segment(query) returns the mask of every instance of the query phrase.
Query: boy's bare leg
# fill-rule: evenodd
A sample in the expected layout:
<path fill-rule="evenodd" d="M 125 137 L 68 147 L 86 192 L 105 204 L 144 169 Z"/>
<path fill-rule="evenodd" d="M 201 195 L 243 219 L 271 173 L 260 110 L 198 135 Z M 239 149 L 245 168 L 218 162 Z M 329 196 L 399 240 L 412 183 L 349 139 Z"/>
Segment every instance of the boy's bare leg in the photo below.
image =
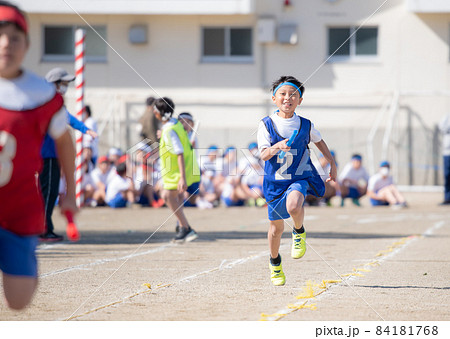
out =
<path fill-rule="evenodd" d="M 32 298 L 38 284 L 38 279 L 33 277 L 26 277 L 9 275 L 4 273 L 3 276 L 3 282 L 5 298 L 9 307 L 13 309 L 18 310 L 25 308 L 30 302 Z"/>
<path fill-rule="evenodd" d="M 104 190 L 98 189 L 94 192 L 93 197 L 93 199 L 99 203 L 104 203 L 106 198 L 106 194 Z"/>
<path fill-rule="evenodd" d="M 395 205 L 397 202 L 396 198 L 392 192 L 390 188 L 390 186 L 388 186 L 383 188 L 378 192 L 378 196 L 382 198 L 381 199 L 386 201 L 391 205 Z"/>
<path fill-rule="evenodd" d="M 130 203 L 134 203 L 135 201 L 135 196 L 133 190 L 130 189 L 126 191 L 126 200 Z"/>
<path fill-rule="evenodd" d="M 162 196 L 166 203 L 169 207 L 174 213 L 179 222 L 179 223 L 182 227 L 187 228 L 189 227 L 188 222 L 184 214 L 183 207 L 183 201 L 184 200 L 180 199 L 178 191 L 174 190 L 163 190 L 163 192 Z"/>
<path fill-rule="evenodd" d="M 290 193 L 289 194 L 286 201 L 286 207 L 289 214 L 290 214 L 294 221 L 295 227 L 296 229 L 300 229 L 302 227 L 304 218 L 304 209 L 303 205 L 304 201 L 304 195 L 300 192 L 295 190 Z"/>
<path fill-rule="evenodd" d="M 274 259 L 278 257 L 281 239 L 284 229 L 284 221 L 285 220 L 282 219 L 278 220 L 271 220 L 270 223 L 268 234 L 269 247 L 270 251 L 270 256 Z"/>
<path fill-rule="evenodd" d="M 249 198 L 245 192 L 242 188 L 241 185 L 236 185 L 238 186 L 234 187 L 233 192 L 230 197 L 233 201 L 241 200 L 245 200 Z"/>
<path fill-rule="evenodd" d="M 147 184 L 144 186 L 143 193 L 147 198 L 149 202 L 150 207 L 154 201 L 154 194 L 153 187 L 151 185 Z"/>
<path fill-rule="evenodd" d="M 392 185 L 388 186 L 391 188 L 392 193 L 396 199 L 398 203 L 403 204 L 401 203 L 405 203 L 405 199 L 404 198 L 398 190 L 396 186 Z"/>

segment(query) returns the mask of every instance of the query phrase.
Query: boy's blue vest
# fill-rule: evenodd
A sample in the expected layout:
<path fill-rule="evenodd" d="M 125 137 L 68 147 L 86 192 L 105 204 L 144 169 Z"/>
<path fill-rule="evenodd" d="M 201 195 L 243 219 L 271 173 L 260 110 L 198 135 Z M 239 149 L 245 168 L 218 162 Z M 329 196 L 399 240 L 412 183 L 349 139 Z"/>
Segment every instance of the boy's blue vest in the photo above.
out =
<path fill-rule="evenodd" d="M 310 120 L 300 117 L 301 122 L 298 133 L 292 144 L 290 149 L 283 159 L 279 159 L 279 154 L 274 155 L 272 158 L 265 162 L 263 190 L 267 203 L 280 198 L 291 184 L 301 180 L 306 180 L 309 185 L 307 193 L 319 197 L 323 196 L 325 189 L 324 183 L 310 159 L 310 151 L 308 145 L 310 141 L 310 134 L 311 124 Z M 262 119 L 270 135 L 271 146 L 285 139 L 278 132 L 275 127 L 271 118 L 268 116 Z"/>

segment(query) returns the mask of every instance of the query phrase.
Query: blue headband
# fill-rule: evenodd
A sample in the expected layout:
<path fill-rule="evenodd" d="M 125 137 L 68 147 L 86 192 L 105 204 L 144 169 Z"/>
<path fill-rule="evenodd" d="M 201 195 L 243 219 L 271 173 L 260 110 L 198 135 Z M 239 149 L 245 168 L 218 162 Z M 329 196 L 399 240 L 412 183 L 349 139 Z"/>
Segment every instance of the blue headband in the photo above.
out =
<path fill-rule="evenodd" d="M 293 87 L 297 89 L 296 90 L 300 93 L 300 98 L 302 95 L 302 93 L 299 87 L 293 83 L 289 82 L 284 82 L 282 83 L 276 87 L 274 91 L 273 90 L 273 95 L 274 97 L 276 93 L 279 88 L 285 85 L 288 85 Z"/>

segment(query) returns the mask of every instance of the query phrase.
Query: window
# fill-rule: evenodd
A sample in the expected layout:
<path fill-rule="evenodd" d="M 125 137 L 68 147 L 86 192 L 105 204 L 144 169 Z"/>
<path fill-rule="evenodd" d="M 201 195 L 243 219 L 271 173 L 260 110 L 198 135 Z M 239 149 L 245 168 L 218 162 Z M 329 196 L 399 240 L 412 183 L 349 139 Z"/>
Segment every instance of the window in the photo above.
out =
<path fill-rule="evenodd" d="M 253 62 L 252 33 L 252 28 L 246 28 L 216 27 L 202 28 L 202 61 L 207 62 Z"/>
<path fill-rule="evenodd" d="M 338 60 L 359 59 L 363 60 L 369 58 L 377 57 L 378 48 L 377 44 L 378 36 L 378 27 L 365 27 L 357 29 L 357 27 L 344 27 L 340 28 L 328 28 L 328 56 L 332 56 L 331 60 Z"/>
<path fill-rule="evenodd" d="M 66 61 L 70 62 L 74 61 L 74 39 L 76 28 L 84 28 L 86 31 L 85 45 L 86 61 L 93 62 L 106 62 L 107 48 L 106 43 L 97 35 L 97 31 L 106 41 L 106 26 L 93 26 L 96 32 L 93 31 L 90 27 L 64 26 L 44 26 L 43 53 L 43 61 Z"/>

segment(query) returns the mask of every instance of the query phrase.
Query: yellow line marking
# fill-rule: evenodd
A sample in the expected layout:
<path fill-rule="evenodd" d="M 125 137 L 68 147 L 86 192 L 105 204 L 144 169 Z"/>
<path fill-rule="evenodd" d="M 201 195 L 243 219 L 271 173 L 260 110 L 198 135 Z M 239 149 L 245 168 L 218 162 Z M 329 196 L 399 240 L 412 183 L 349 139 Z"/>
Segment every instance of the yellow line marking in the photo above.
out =
<path fill-rule="evenodd" d="M 296 310 L 308 308 L 307 309 L 315 310 L 317 309 L 316 304 L 309 304 L 309 305 L 305 303 L 306 304 L 300 305 L 288 304 L 288 308 Z"/>
<path fill-rule="evenodd" d="M 305 300 L 303 303 L 298 302 L 295 304 L 288 304 L 287 307 L 286 313 L 278 312 L 280 313 L 268 314 L 262 313 L 261 316 L 260 321 L 276 321 L 284 317 L 288 314 L 301 309 L 305 309 L 316 310 L 317 308 L 316 304 L 308 304 L 312 299 L 328 290 L 333 285 L 341 284 L 343 280 L 324 280 L 320 283 L 316 283 L 308 280 L 304 286 L 302 286 L 302 293 L 296 296 L 296 299 Z M 354 267 L 350 273 L 342 274 L 341 277 L 361 277 L 365 276 L 361 272 L 371 272 L 370 266 L 379 266 L 380 262 L 376 259 L 372 259 L 372 261 L 363 265 L 358 267 Z M 387 255 L 396 249 L 403 246 L 409 241 L 419 237 L 416 235 L 411 235 L 395 242 L 386 249 L 379 252 L 374 257 L 382 257 Z"/>
<path fill-rule="evenodd" d="M 234 266 L 246 263 L 246 262 L 260 258 L 260 257 L 268 255 L 268 251 L 266 250 L 257 254 L 253 254 L 246 257 L 237 259 L 230 262 L 226 264 L 223 262 L 218 266 L 208 270 L 197 273 L 187 277 L 185 277 L 176 282 L 164 284 L 160 283 L 156 285 L 157 287 L 153 289 L 151 288 L 151 284 L 145 283 L 142 285 L 148 288 L 143 291 L 139 291 L 132 295 L 124 297 L 120 300 L 104 305 L 98 307 L 77 315 L 73 315 L 62 320 L 66 321 L 71 320 L 77 318 L 87 315 L 114 305 L 120 304 L 127 300 L 131 299 L 139 295 L 147 293 L 152 292 L 158 289 L 168 287 L 184 282 L 188 282 L 192 280 L 210 273 L 223 270 L 234 267 Z"/>

